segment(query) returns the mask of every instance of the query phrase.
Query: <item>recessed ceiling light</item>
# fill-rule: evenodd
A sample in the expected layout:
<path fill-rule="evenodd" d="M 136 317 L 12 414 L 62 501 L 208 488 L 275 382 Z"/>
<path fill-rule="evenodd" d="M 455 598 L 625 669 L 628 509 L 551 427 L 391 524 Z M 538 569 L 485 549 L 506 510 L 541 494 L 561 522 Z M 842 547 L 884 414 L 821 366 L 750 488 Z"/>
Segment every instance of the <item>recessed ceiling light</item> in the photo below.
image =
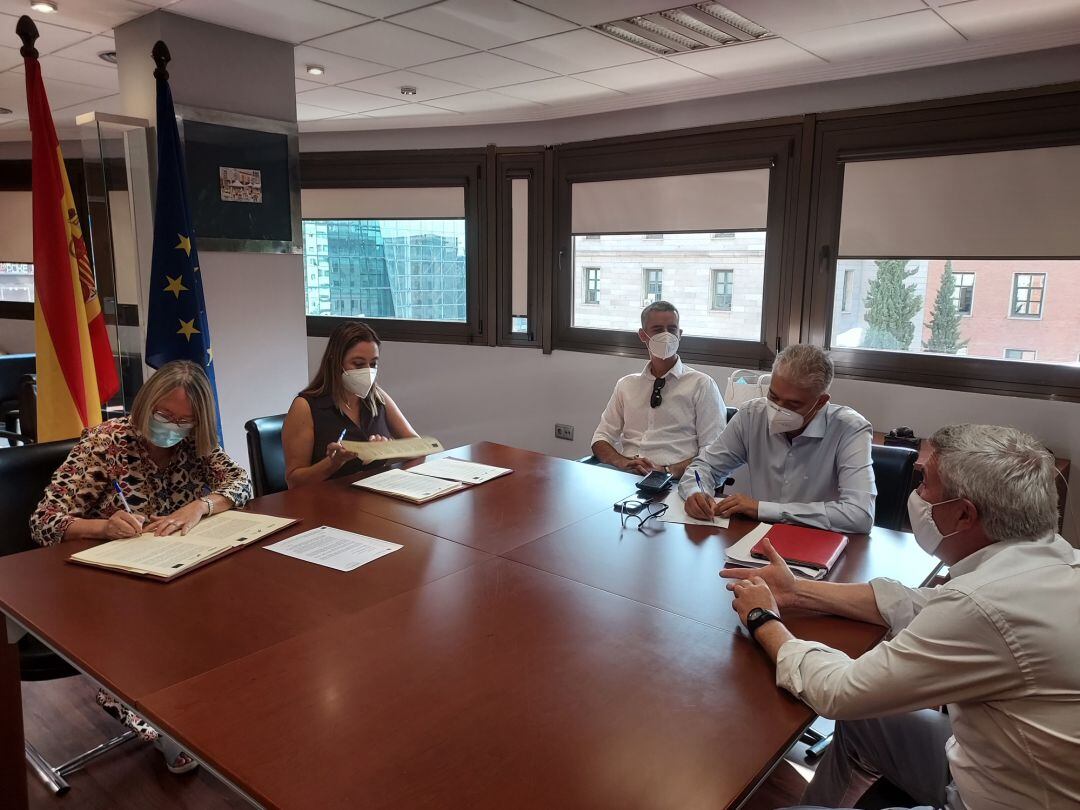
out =
<path fill-rule="evenodd" d="M 12 109 L 4 107 L 0 107 L 0 115 L 8 115 L 13 113 Z"/>
<path fill-rule="evenodd" d="M 401 94 L 407 96 L 413 96 L 417 94 L 417 88 L 412 86 L 403 86 L 399 88 Z"/>
<path fill-rule="evenodd" d="M 306 66 L 306 71 L 308 74 L 317 76 L 325 74 L 325 68 L 320 65 L 310 64 Z"/>
<path fill-rule="evenodd" d="M 50 0 L 34 0 L 30 4 L 31 9 L 40 13 L 55 13 L 58 11 L 58 7 L 57 3 Z"/>
<path fill-rule="evenodd" d="M 98 58 L 110 64 L 117 64 L 118 60 L 116 50 L 111 50 L 97 53 Z"/>

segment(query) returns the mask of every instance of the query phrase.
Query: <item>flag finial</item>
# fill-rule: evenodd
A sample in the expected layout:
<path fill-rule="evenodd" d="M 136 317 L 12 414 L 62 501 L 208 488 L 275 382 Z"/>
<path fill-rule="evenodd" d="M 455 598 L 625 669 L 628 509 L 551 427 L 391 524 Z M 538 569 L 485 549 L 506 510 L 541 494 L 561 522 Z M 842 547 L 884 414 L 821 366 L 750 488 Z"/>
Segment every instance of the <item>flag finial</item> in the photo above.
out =
<path fill-rule="evenodd" d="M 23 43 L 19 53 L 26 58 L 38 58 L 39 53 L 35 46 L 35 42 L 39 37 L 39 33 L 35 23 L 28 15 L 22 15 L 19 19 L 16 26 L 16 32 Z"/>
<path fill-rule="evenodd" d="M 159 39 L 153 47 L 151 55 L 157 66 L 154 72 L 155 79 L 168 80 L 169 76 L 167 66 L 171 59 L 171 55 L 165 42 Z"/>

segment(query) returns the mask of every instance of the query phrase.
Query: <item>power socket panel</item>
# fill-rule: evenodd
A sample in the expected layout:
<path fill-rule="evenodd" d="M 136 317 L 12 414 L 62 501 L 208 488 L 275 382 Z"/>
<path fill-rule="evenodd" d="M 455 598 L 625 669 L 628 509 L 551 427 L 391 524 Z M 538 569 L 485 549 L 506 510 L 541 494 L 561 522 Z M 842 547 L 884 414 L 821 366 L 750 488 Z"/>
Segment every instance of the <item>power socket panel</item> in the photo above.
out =
<path fill-rule="evenodd" d="M 556 423 L 555 428 L 555 434 L 556 438 L 572 441 L 574 437 L 574 426 L 570 425 Z"/>

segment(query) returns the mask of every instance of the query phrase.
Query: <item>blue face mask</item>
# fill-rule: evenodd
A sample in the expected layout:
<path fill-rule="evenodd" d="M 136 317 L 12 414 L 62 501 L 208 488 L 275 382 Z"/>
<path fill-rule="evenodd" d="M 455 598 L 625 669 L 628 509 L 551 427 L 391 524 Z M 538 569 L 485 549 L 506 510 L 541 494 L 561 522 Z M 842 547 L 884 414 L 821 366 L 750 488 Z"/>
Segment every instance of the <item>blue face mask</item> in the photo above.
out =
<path fill-rule="evenodd" d="M 161 421 L 155 415 L 149 420 L 150 440 L 154 445 L 163 448 L 171 448 L 187 437 L 191 432 L 194 426 L 182 426 L 171 422 Z"/>

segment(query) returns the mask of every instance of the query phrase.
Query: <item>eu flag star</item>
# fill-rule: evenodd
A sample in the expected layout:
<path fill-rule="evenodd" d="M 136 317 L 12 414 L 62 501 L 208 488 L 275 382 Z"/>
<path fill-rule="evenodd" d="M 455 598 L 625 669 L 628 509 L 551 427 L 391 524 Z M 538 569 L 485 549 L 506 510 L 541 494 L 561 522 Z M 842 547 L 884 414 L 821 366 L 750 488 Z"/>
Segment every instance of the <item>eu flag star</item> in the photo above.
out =
<path fill-rule="evenodd" d="M 190 257 L 191 249 L 191 241 L 189 237 L 178 233 L 179 242 L 174 248 L 184 250 L 185 254 Z"/>
<path fill-rule="evenodd" d="M 182 276 L 176 278 L 166 275 L 167 280 L 169 282 L 164 289 L 164 291 L 174 293 L 178 300 L 181 291 L 188 291 L 188 288 L 183 285 L 182 280 Z"/>
<path fill-rule="evenodd" d="M 200 330 L 194 327 L 194 319 L 186 321 L 180 319 L 180 327 L 177 331 L 177 334 L 181 334 L 185 336 L 190 343 L 192 335 L 196 334 L 200 334 Z"/>

